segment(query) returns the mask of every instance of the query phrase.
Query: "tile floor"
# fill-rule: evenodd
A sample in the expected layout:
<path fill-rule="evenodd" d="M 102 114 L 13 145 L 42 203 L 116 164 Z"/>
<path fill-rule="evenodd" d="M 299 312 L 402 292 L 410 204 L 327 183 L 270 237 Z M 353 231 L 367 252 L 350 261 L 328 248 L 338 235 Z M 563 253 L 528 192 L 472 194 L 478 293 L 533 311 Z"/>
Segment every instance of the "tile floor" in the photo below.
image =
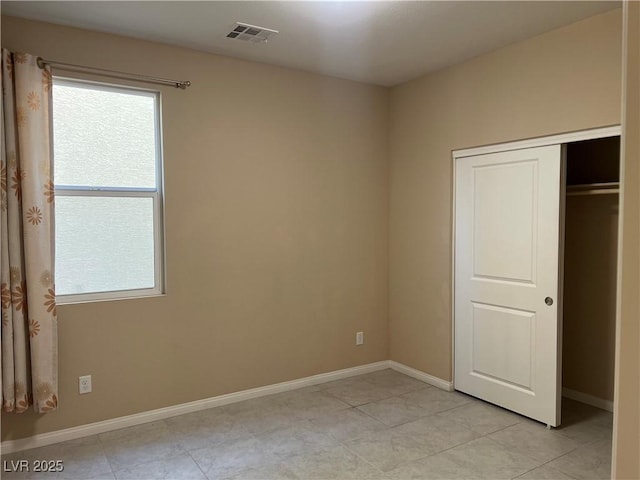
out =
<path fill-rule="evenodd" d="M 518 415 L 459 393 L 443 391 L 391 370 L 378 372 L 225 406 L 59 444 L 3 456 L 6 462 L 21 460 L 63 460 L 65 469 L 61 474 L 3 473 L 3 478 L 136 479 L 387 479 L 609 479 L 612 426 L 612 414 L 569 400 L 563 402 L 563 427 L 553 430 Z"/>

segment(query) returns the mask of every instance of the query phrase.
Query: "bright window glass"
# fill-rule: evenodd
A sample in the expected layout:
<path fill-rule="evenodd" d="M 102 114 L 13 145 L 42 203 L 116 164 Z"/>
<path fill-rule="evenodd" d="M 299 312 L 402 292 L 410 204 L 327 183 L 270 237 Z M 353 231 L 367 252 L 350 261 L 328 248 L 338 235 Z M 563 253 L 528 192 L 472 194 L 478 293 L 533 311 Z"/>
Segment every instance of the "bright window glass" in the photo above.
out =
<path fill-rule="evenodd" d="M 162 293 L 162 233 L 161 219 L 159 99 L 157 93 L 81 82 L 54 79 L 53 100 L 54 171 L 56 193 L 56 292 L 61 302 L 85 301 L 149 295 Z"/>
<path fill-rule="evenodd" d="M 74 85 L 56 85 L 53 90 L 54 100 L 53 118 L 54 123 L 55 185 L 79 185 L 101 187 L 156 187 L 156 150 L 155 95 L 103 90 Z"/>
<path fill-rule="evenodd" d="M 153 288 L 155 283 L 154 274 L 154 248 L 153 201 L 149 198 L 123 197 L 97 197 L 63 196 L 56 199 L 56 286 L 58 294 L 71 294 Z"/>

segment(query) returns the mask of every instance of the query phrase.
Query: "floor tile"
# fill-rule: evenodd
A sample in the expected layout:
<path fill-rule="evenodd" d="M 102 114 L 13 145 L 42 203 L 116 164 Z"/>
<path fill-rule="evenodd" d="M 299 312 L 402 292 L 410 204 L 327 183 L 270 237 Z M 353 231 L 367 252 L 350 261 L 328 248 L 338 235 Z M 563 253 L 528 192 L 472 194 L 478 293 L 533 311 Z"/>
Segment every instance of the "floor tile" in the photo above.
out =
<path fill-rule="evenodd" d="M 357 409 L 373 417 L 388 426 L 395 426 L 415 420 L 429 414 L 425 409 L 406 398 L 396 396 L 375 402 L 373 402 L 357 407 Z"/>
<path fill-rule="evenodd" d="M 115 476 L 116 475 L 111 472 L 107 472 L 109 473 L 106 473 L 94 476 L 87 477 L 86 476 L 84 480 L 115 480 Z M 50 478 L 52 477 L 48 477 L 46 478 Z"/>
<path fill-rule="evenodd" d="M 385 472 L 393 469 L 404 463 L 428 456 L 432 452 L 428 447 L 411 436 L 393 429 L 387 429 L 367 435 L 356 440 L 349 441 L 344 444 L 347 448 L 366 460 L 374 466 Z"/>
<path fill-rule="evenodd" d="M 574 480 L 573 478 L 553 468 L 546 465 L 543 465 L 532 470 L 523 475 L 515 478 L 519 480 Z"/>
<path fill-rule="evenodd" d="M 569 453 L 549 463 L 548 466 L 577 479 L 609 479 L 611 476 L 611 454 L 612 444 L 610 440 L 600 440 L 593 443 L 583 445 Z"/>
<path fill-rule="evenodd" d="M 3 472 L 2 476 L 6 478 L 45 478 L 56 479 L 60 478 L 73 479 L 87 479 L 104 475 L 110 475 L 112 470 L 97 436 L 94 436 L 15 453 L 3 456 L 3 460 L 7 462 L 25 460 L 29 462 L 30 472 Z M 51 461 L 61 461 L 64 468 L 62 472 L 34 472 L 35 462 L 44 460 Z"/>
<path fill-rule="evenodd" d="M 352 406 L 357 406 L 391 397 L 395 394 L 389 388 L 376 385 L 365 381 L 361 380 L 348 385 L 333 387 L 323 390 L 326 393 Z"/>
<path fill-rule="evenodd" d="M 593 409 L 592 414 L 585 416 L 573 413 L 574 414 L 565 415 L 563 410 L 562 422 L 560 426 L 555 429 L 555 431 L 582 444 L 587 444 L 597 440 L 610 440 L 613 434 L 612 430 L 613 422 L 611 414 L 598 409 Z"/>
<path fill-rule="evenodd" d="M 438 414 L 441 417 L 456 421 L 462 424 L 480 434 L 485 435 L 518 423 L 524 420 L 524 418 L 516 414 L 484 402 L 475 402 Z"/>
<path fill-rule="evenodd" d="M 318 384 L 314 385 L 310 385 L 305 387 L 302 387 L 292 391 L 293 392 L 297 392 L 301 393 L 319 391 L 321 390 L 320 385 L 322 384 Z"/>
<path fill-rule="evenodd" d="M 281 428 L 288 427 L 296 423 L 299 419 L 289 413 L 285 406 L 272 399 L 270 399 L 263 404 L 255 404 L 252 408 L 234 412 L 230 414 L 230 421 L 241 424 L 244 429 L 250 433 L 257 435 Z"/>
<path fill-rule="evenodd" d="M 344 479 L 515 478 L 534 479 L 609 478 L 611 463 L 612 415 L 608 412 L 564 398 L 561 428 L 550 430 L 526 418 L 457 392 L 446 392 L 389 369 L 263 397 L 55 445 L 4 456 L 3 460 L 32 459 L 62 459 L 66 468 L 62 474 L 4 473 L 5 478 L 112 480 L 116 478 L 167 479 L 194 478 L 250 480 Z"/>
<path fill-rule="evenodd" d="M 207 410 L 170 418 L 165 420 L 168 427 L 175 437 L 180 446 L 186 450 L 192 450 L 252 436 L 245 424 L 219 408 Z"/>
<path fill-rule="evenodd" d="M 400 398 L 421 408 L 424 413 L 424 416 L 445 411 L 477 401 L 471 397 L 457 392 L 449 392 L 433 387 L 425 387 L 425 388 L 405 394 L 401 395 Z"/>
<path fill-rule="evenodd" d="M 510 478 L 521 474 L 540 464 L 526 456 L 505 447 L 487 438 L 480 438 L 443 452 L 443 454 L 474 471 L 480 472 L 483 476 L 497 478 Z"/>
<path fill-rule="evenodd" d="M 331 448 L 337 445 L 338 441 L 331 437 L 308 427 L 308 423 L 304 422 L 288 427 L 266 433 L 255 437 L 262 443 L 264 452 L 281 459 L 285 459 L 292 456 L 324 450 Z"/>
<path fill-rule="evenodd" d="M 233 475 L 224 480 L 299 480 L 300 477 L 294 474 L 286 464 L 282 463 L 280 464 L 270 465 L 259 467 L 244 469 Z"/>
<path fill-rule="evenodd" d="M 385 425 L 369 416 L 353 408 L 347 410 L 343 410 L 322 416 L 310 421 L 312 428 L 339 441 L 345 441 L 357 438 L 365 435 L 370 432 L 385 429 Z"/>
<path fill-rule="evenodd" d="M 479 434 L 459 423 L 436 415 L 432 415 L 418 420 L 395 427 L 392 430 L 411 436 L 426 447 L 431 455 L 432 454 L 454 447 L 478 438 Z"/>
<path fill-rule="evenodd" d="M 613 416 L 612 412 L 607 411 L 564 397 L 562 399 L 562 406 L 563 424 L 565 415 L 569 419 L 572 417 L 577 417 L 581 419 L 586 419 L 594 421 L 603 425 L 611 425 L 613 420 Z"/>
<path fill-rule="evenodd" d="M 536 467 L 537 463 L 528 457 L 508 450 L 493 441 L 486 438 L 479 438 L 455 448 L 412 462 L 403 465 L 389 472 L 389 478 L 394 479 L 509 479 L 522 474 Z"/>
<path fill-rule="evenodd" d="M 264 443 L 253 437 L 252 438 L 239 440 L 221 444 L 216 446 L 191 451 L 190 454 L 205 474 L 211 480 L 216 480 L 229 477 L 236 475 L 241 471 L 250 468 L 260 467 L 279 463 L 277 458 L 264 451 Z"/>
<path fill-rule="evenodd" d="M 488 435 L 489 438 L 512 450 L 528 456 L 541 463 L 545 463 L 561 456 L 573 450 L 579 446 L 579 443 L 552 430 L 547 429 L 545 425 L 530 421 L 525 421 Z"/>
<path fill-rule="evenodd" d="M 426 384 L 419 380 L 415 379 L 391 369 L 387 369 L 360 376 L 359 378 L 367 382 L 377 386 L 389 389 L 394 395 L 398 395 L 425 388 Z"/>
<path fill-rule="evenodd" d="M 385 477 L 383 473 L 360 457 L 344 447 L 340 446 L 332 449 L 312 454 L 293 457 L 287 462 L 288 467 L 301 479 L 316 480 L 325 479 L 356 480 L 379 480 Z"/>
<path fill-rule="evenodd" d="M 164 420 L 160 420 L 129 427 L 123 428 L 102 433 L 97 435 L 98 443 L 102 444 L 114 441 L 120 441 L 139 436 L 147 433 L 165 429 L 167 426 Z"/>
<path fill-rule="evenodd" d="M 114 471 L 132 467 L 139 464 L 165 459 L 185 452 L 184 448 L 180 445 L 178 440 L 164 421 L 159 421 L 102 434 L 99 435 L 105 454 L 111 466 Z"/>
<path fill-rule="evenodd" d="M 354 376 L 328 382 L 315 385 L 320 391 L 327 390 L 332 388 L 345 387 L 353 386 L 363 382 L 362 375 Z"/>
<path fill-rule="evenodd" d="M 269 395 L 233 403 L 219 407 L 219 409 L 232 416 L 240 418 L 244 415 L 249 415 L 257 411 L 265 412 L 270 411 L 279 410 L 280 408 L 277 402 L 277 395 Z"/>
<path fill-rule="evenodd" d="M 289 415 L 293 418 L 307 420 L 335 411 L 351 408 L 350 405 L 322 391 L 306 391 L 296 391 L 288 392 L 275 396 L 274 401 Z"/>
<path fill-rule="evenodd" d="M 117 480 L 138 480 L 142 479 L 149 480 L 205 480 L 207 478 L 190 455 L 186 453 L 176 457 L 172 457 L 141 464 L 125 469 L 114 471 Z"/>
<path fill-rule="evenodd" d="M 79 477 L 75 476 L 65 476 L 64 472 L 58 473 L 54 473 L 50 472 L 46 473 L 42 473 L 34 474 L 28 477 L 24 477 L 33 480 L 46 480 L 44 479 L 56 480 L 115 480 L 116 478 L 113 472 L 107 472 L 99 474 Z M 7 479 L 16 478 L 10 475 L 5 477 L 6 474 L 3 473 L 2 477 Z"/>
<path fill-rule="evenodd" d="M 18 478 L 32 480 L 47 480 L 45 479 L 55 480 L 115 480 L 115 475 L 111 472 L 107 472 L 99 474 L 86 476 L 65 476 L 64 471 L 62 472 L 31 472 L 22 476 L 15 476 L 11 473 L 2 473 L 2 478 L 9 479 L 16 479 Z"/>
<path fill-rule="evenodd" d="M 482 477 L 471 474 L 455 462 L 441 454 L 438 454 L 414 461 L 406 463 L 388 472 L 387 475 L 390 480 L 441 480 L 458 480 L 462 479 L 469 480 L 477 479 Z"/>

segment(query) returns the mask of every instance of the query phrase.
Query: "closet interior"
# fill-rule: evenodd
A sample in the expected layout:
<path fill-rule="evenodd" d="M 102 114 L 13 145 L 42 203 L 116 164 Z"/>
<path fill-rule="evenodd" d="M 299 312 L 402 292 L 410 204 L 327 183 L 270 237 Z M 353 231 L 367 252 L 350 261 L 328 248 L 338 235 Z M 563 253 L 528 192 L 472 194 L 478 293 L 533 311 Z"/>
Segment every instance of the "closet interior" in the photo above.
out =
<path fill-rule="evenodd" d="M 613 404 L 618 228 L 619 189 L 620 173 L 620 136 L 569 143 L 566 146 L 566 180 L 563 313 L 562 379 L 564 396 L 611 411 Z"/>

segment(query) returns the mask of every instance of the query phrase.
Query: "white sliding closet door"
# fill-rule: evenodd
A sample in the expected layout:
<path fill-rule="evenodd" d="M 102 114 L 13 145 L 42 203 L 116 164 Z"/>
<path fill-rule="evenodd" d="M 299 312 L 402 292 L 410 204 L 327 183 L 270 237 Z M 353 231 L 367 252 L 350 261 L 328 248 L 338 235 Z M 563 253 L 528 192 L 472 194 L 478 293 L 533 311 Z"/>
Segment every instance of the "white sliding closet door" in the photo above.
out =
<path fill-rule="evenodd" d="M 552 426 L 559 425 L 559 320 L 558 315 L 560 214 L 561 144 L 456 159 L 455 232 L 455 388 Z"/>

